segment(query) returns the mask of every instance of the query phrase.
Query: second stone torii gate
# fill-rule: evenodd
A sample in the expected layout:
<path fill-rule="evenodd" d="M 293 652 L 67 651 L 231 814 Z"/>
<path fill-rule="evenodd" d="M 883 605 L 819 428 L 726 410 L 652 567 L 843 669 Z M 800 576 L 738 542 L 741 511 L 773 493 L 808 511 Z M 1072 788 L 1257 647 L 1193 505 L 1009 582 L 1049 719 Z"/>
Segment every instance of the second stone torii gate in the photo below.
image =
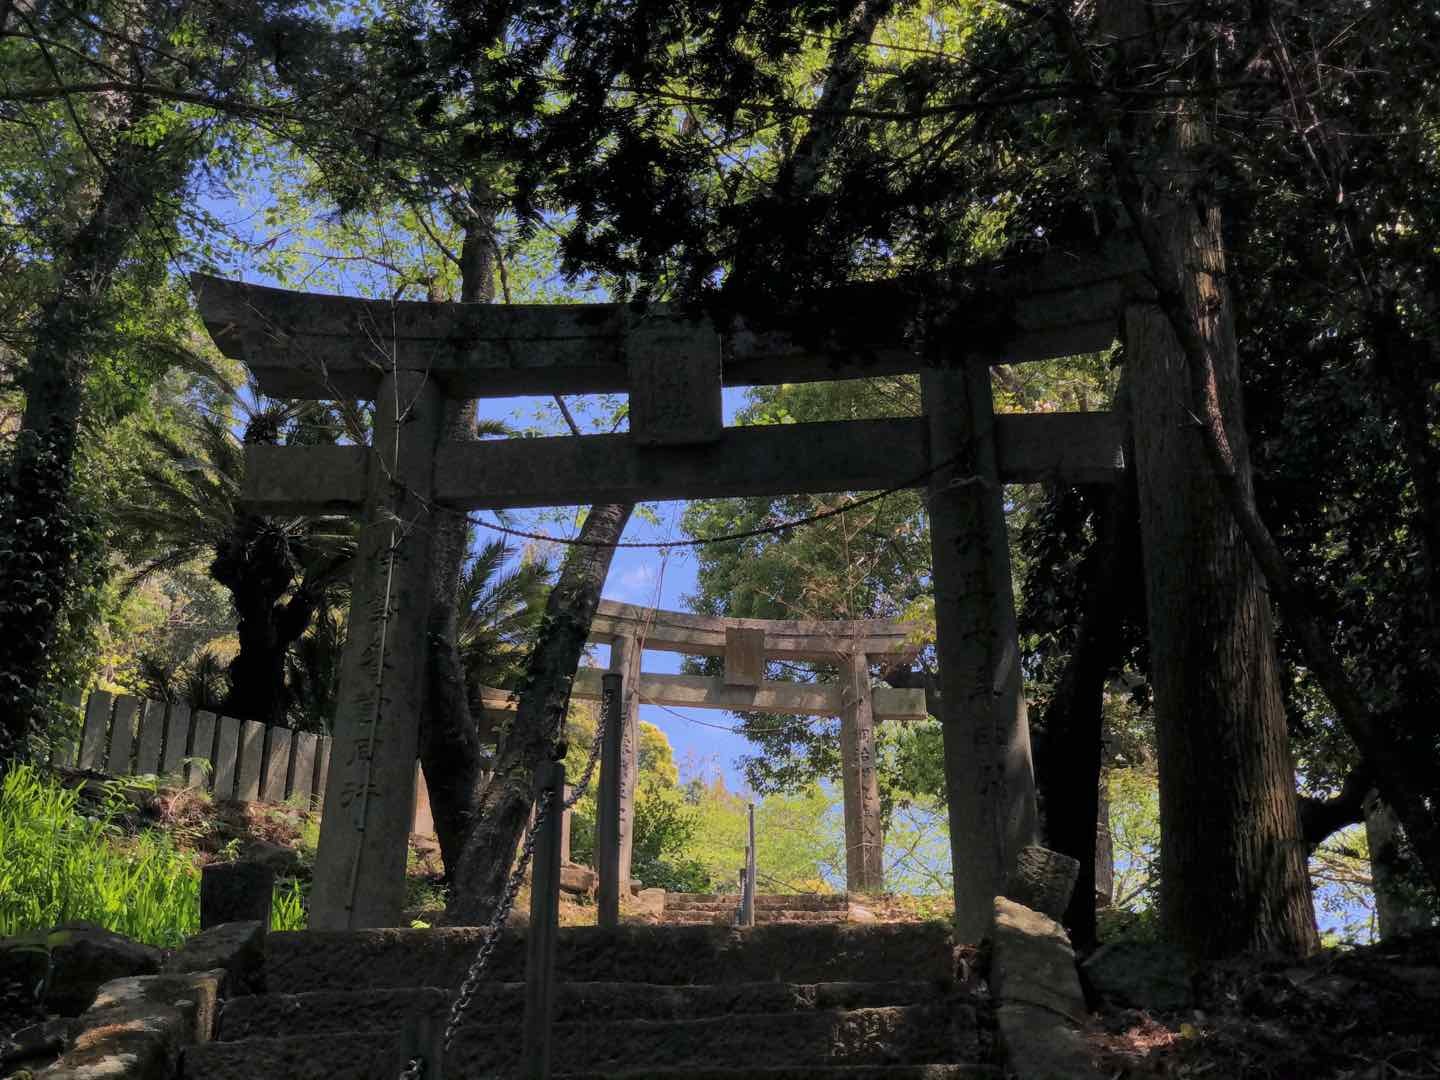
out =
<path fill-rule="evenodd" d="M 372 446 L 247 446 L 245 502 L 258 513 L 357 513 L 363 523 L 311 906 L 313 929 L 395 925 L 401 909 L 424 673 L 432 547 L 426 522 L 438 505 L 452 510 L 884 489 L 904 485 L 928 487 L 943 732 L 957 927 L 964 940 L 979 940 L 1019 849 L 1035 840 L 1036 809 L 1004 515 L 1004 482 L 1110 482 L 1122 466 L 1120 421 L 1107 413 L 994 415 L 989 366 L 1092 352 L 1108 346 L 1140 256 L 1130 248 L 1092 256 L 1031 259 L 990 267 L 950 289 L 947 325 L 966 328 L 965 339 L 933 343 L 917 356 L 909 331 L 921 302 L 892 283 L 839 290 L 815 298 L 809 323 L 845 328 L 816 342 L 754 331 L 737 318 L 719 324 L 660 307 L 639 313 L 624 305 L 476 305 L 371 301 L 269 290 L 197 275 L 194 282 L 204 322 L 222 351 L 247 363 L 262 391 L 274 396 L 371 400 L 377 405 Z M 721 414 L 721 387 L 828 380 L 919 371 L 924 417 L 725 429 Z M 442 439 L 445 398 L 629 392 L 628 434 L 465 442 Z"/>
<path fill-rule="evenodd" d="M 840 717 L 847 890 L 858 892 L 878 892 L 883 886 L 883 846 L 873 733 L 876 722 L 925 720 L 927 714 L 923 690 L 870 685 L 870 661 L 906 662 L 919 652 L 913 625 L 879 620 L 770 620 L 712 617 L 601 600 L 591 630 L 591 641 L 610 647 L 610 670 L 622 674 L 624 691 L 619 820 L 620 880 L 628 882 L 632 860 L 634 795 L 638 764 L 638 717 L 640 704 Z M 690 655 L 724 657 L 724 674 L 717 677 L 647 673 L 641 669 L 645 649 Z M 765 679 L 765 662 L 772 659 L 835 664 L 840 677 L 835 683 L 799 683 Z M 579 668 L 571 694 L 582 700 L 601 700 L 603 675 L 598 668 Z"/>

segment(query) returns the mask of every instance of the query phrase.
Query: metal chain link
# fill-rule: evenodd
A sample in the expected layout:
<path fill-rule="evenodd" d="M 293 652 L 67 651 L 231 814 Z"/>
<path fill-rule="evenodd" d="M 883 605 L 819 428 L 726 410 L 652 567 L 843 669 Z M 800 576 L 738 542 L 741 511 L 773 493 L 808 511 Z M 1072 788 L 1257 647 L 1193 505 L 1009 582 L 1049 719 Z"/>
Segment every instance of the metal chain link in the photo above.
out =
<path fill-rule="evenodd" d="M 466 1013 L 498 943 L 501 932 L 508 919 L 531 861 L 540 830 L 550 814 L 550 801 L 553 791 L 547 790 L 540 793 L 538 810 L 526 833 L 519 860 L 512 873 L 500 902 L 485 929 L 485 938 L 469 968 L 451 1010 L 443 1036 L 443 1049 L 448 1055 L 461 1021 Z M 599 763 L 607 722 L 606 710 L 602 707 L 585 769 L 571 796 L 563 801 L 562 811 L 570 811 L 586 793 Z M 424 1080 L 424 1060 L 417 1057 L 409 1060 L 398 1080 Z"/>
<path fill-rule="evenodd" d="M 578 784 L 573 787 L 571 796 L 564 801 L 563 808 L 567 812 L 577 804 L 587 791 L 599 762 L 607 723 L 606 712 L 602 705 L 597 722 L 596 731 L 591 745 L 589 758 Z"/>
<path fill-rule="evenodd" d="M 449 1053 L 454 1037 L 499 941 L 501 932 L 509 916 L 532 858 L 539 832 L 549 815 L 551 790 L 542 791 L 535 819 L 527 830 L 519 860 L 512 873 L 502 898 L 485 930 L 485 939 L 472 962 L 451 1009 L 443 1038 L 444 1050 Z"/>

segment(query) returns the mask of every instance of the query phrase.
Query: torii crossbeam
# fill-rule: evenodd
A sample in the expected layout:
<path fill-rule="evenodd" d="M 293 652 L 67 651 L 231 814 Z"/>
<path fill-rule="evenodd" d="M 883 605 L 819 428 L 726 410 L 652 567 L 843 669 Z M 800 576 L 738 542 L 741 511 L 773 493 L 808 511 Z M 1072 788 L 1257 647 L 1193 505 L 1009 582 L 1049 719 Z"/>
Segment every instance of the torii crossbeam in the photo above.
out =
<path fill-rule="evenodd" d="M 1109 345 L 1140 259 L 1125 249 L 1084 259 L 1050 256 L 977 272 L 947 294 L 949 339 L 916 351 L 909 332 L 918 312 L 913 290 L 885 284 L 826 292 L 811 306 L 806 324 L 825 332 L 758 332 L 737 319 L 721 324 L 659 307 L 638 313 L 621 305 L 528 306 L 385 302 L 287 292 L 198 276 L 193 281 L 203 319 L 222 351 L 247 363 L 263 391 L 278 396 L 375 400 L 373 446 L 247 447 L 245 500 L 258 511 L 362 512 L 364 522 L 311 909 L 312 928 L 394 926 L 400 910 L 417 738 L 416 703 L 423 701 L 430 542 L 425 520 L 436 505 L 467 509 L 925 486 L 929 493 L 946 770 L 957 917 L 961 933 L 978 939 L 1016 851 L 1035 838 L 1035 800 L 1001 484 L 1045 479 L 1103 483 L 1123 466 L 1119 424 L 1107 413 L 994 416 L 988 366 L 1096 351 Z M 721 387 L 864 377 L 919 371 L 924 417 L 726 429 L 721 420 Z M 440 437 L 443 399 L 601 391 L 630 393 L 630 431 L 624 435 L 445 443 Z"/>

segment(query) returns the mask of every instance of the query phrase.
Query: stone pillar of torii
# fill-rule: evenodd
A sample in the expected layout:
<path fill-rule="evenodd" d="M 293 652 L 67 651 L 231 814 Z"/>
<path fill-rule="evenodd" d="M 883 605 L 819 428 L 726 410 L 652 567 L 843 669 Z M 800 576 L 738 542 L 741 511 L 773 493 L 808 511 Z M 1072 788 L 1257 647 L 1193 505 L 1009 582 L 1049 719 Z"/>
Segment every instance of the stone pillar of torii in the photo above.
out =
<path fill-rule="evenodd" d="M 941 706 L 957 924 L 961 937 L 978 939 L 1020 848 L 1035 840 L 1035 796 L 1005 527 L 1003 483 L 1041 481 L 1110 482 L 1123 465 L 1119 419 L 1103 413 L 994 414 L 988 367 L 1098 351 L 1109 346 L 1140 260 L 1132 249 L 1082 258 L 1051 256 L 986 268 L 950 288 L 945 340 L 914 347 L 915 291 L 892 283 L 837 290 L 813 298 L 806 325 L 842 329 L 796 336 L 752 329 L 738 318 L 721 324 L 658 306 L 639 312 L 625 305 L 478 305 L 376 301 L 288 292 L 197 276 L 193 282 L 205 323 L 222 351 L 247 363 L 262 391 L 273 396 L 375 401 L 373 445 L 247 447 L 245 500 L 257 512 L 344 512 L 362 519 L 360 546 L 309 923 L 317 929 L 396 925 L 401 908 L 417 744 L 417 702 L 423 702 L 431 513 L 436 505 L 456 510 L 925 487 L 931 526 Z M 853 378 L 918 371 L 925 416 L 736 428 L 722 425 L 721 387 Z M 445 398 L 623 392 L 630 394 L 630 431 L 623 434 L 454 442 L 439 438 Z M 860 661 L 843 670 L 857 712 Z"/>

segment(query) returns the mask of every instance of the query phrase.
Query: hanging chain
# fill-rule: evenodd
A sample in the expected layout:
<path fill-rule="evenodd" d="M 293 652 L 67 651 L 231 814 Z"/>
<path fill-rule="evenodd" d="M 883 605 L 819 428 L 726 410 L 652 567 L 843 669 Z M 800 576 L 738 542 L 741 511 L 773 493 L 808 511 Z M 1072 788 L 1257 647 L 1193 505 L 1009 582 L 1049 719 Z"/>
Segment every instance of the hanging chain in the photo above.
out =
<path fill-rule="evenodd" d="M 595 733 L 590 749 L 589 757 L 578 784 L 574 786 L 572 793 L 564 802 L 563 809 L 568 812 L 583 798 L 591 782 L 602 752 L 602 746 L 607 724 L 606 710 L 601 707 Z"/>
<path fill-rule="evenodd" d="M 497 946 L 504 926 L 507 921 L 532 858 L 539 832 L 549 815 L 552 790 L 545 790 L 540 795 L 541 801 L 534 820 L 527 830 L 519 860 L 513 870 L 502 898 L 485 929 L 485 938 L 469 968 L 451 1010 L 443 1038 L 444 1050 L 448 1053 L 463 1017 Z"/>
<path fill-rule="evenodd" d="M 443 1050 L 448 1054 L 460 1025 L 499 942 L 500 935 L 509 917 L 533 855 L 539 832 L 549 816 L 553 790 L 541 791 L 535 817 L 527 830 L 519 859 L 508 881 L 500 902 L 484 930 L 484 939 L 471 964 L 450 1011 L 443 1037 Z M 586 793 L 599 763 L 607 722 L 606 710 L 602 707 L 585 769 L 571 796 L 563 801 L 562 811 L 570 811 Z M 424 1080 L 424 1060 L 418 1057 L 409 1059 L 398 1080 Z"/>

